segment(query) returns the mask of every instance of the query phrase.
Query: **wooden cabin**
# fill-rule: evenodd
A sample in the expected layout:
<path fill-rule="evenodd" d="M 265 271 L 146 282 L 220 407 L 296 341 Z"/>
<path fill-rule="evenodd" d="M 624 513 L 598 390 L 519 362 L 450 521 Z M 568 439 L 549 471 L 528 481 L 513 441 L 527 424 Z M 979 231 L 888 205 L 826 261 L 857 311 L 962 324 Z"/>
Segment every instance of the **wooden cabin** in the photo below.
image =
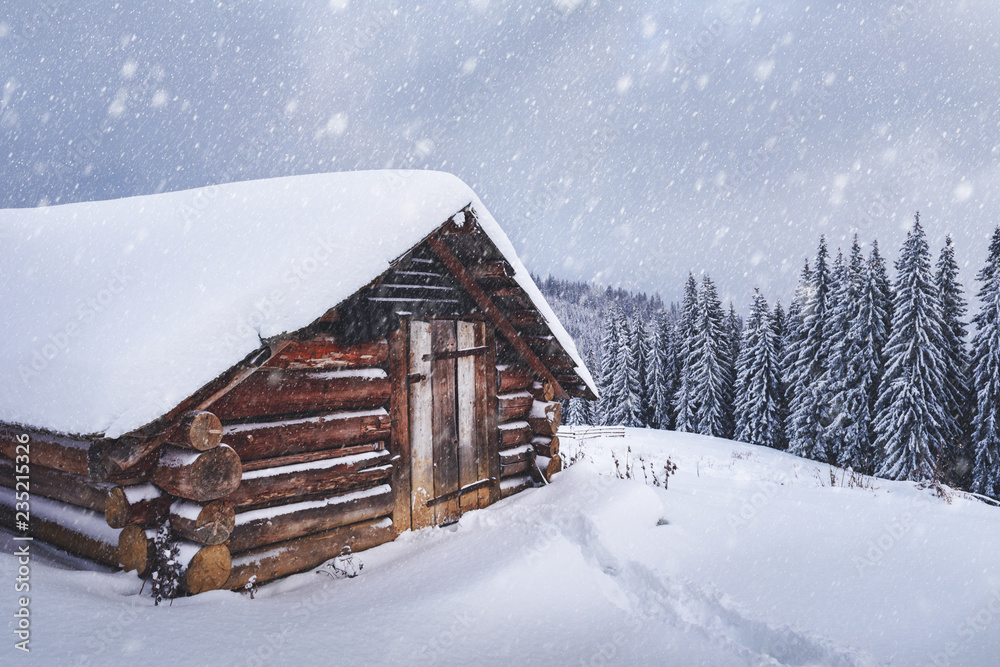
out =
<path fill-rule="evenodd" d="M 317 567 L 349 546 L 355 553 L 391 540 L 404 531 L 455 522 L 462 514 L 547 482 L 561 467 L 559 448 L 560 398 L 597 396 L 592 377 L 498 226 L 472 190 L 451 175 L 429 172 L 360 172 L 289 177 L 118 200 L 0 212 L 0 225 L 12 257 L 5 267 L 3 354 L 6 386 L 0 389 L 0 482 L 2 525 L 21 535 L 15 492 L 30 491 L 30 535 L 107 566 L 147 574 L 155 527 L 167 519 L 181 547 L 186 593 L 241 588 Z"/>

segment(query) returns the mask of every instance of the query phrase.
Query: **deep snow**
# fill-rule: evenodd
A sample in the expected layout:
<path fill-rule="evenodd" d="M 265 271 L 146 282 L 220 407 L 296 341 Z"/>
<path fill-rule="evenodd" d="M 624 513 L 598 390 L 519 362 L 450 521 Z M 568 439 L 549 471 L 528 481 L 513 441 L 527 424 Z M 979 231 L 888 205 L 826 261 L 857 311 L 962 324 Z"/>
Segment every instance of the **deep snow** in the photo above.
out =
<path fill-rule="evenodd" d="M 72 570 L 68 559 L 36 545 L 31 579 L 32 657 L 46 664 L 123 664 L 143 659 L 155 664 L 623 664 L 627 665 L 994 664 L 1000 641 L 1000 581 L 994 559 L 1000 540 L 1000 509 L 955 494 L 950 503 L 912 484 L 874 480 L 874 488 L 849 487 L 839 474 L 831 487 L 830 468 L 768 449 L 694 435 L 627 429 L 626 437 L 584 441 L 587 457 L 556 477 L 553 483 L 464 516 L 457 525 L 403 534 L 397 541 L 359 554 L 365 566 L 359 578 L 338 580 L 308 572 L 260 589 L 255 599 L 236 593 L 214 592 L 155 608 L 132 574 Z M 612 477 L 612 450 L 623 466 L 628 446 L 635 466 L 640 456 L 661 468 L 667 456 L 679 467 L 666 490 Z M 14 581 L 13 543 L 4 533 L 0 581 Z M 15 596 L 4 583 L 3 613 L 9 619 Z M 14 654 L 12 632 L 0 655 Z"/>

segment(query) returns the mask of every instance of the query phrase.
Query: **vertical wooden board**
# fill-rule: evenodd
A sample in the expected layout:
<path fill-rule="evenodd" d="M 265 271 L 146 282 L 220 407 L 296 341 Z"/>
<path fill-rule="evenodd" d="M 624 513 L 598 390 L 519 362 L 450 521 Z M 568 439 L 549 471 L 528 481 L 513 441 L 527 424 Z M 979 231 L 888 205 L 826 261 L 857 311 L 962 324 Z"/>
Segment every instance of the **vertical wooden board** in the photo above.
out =
<path fill-rule="evenodd" d="M 457 358 L 457 389 L 459 485 L 463 487 L 480 480 L 477 457 L 476 368 L 480 355 L 463 357 Z M 461 350 L 476 347 L 476 322 L 460 321 L 457 324 L 457 349 Z M 479 495 L 476 491 L 460 498 L 460 508 L 462 512 L 479 508 Z"/>
<path fill-rule="evenodd" d="M 408 412 L 409 385 L 407 377 L 409 367 L 408 346 L 409 327 L 407 320 L 402 320 L 399 329 L 390 333 L 388 357 L 390 379 L 392 384 L 392 391 L 390 403 L 391 435 L 390 450 L 395 460 L 392 483 L 394 498 L 394 507 L 392 515 L 393 525 L 398 534 L 410 529 L 411 517 L 410 462 L 409 410 Z"/>
<path fill-rule="evenodd" d="M 456 359 L 433 359 L 432 365 L 433 418 L 432 423 L 434 474 L 434 497 L 458 491 L 458 438 L 456 412 Z M 432 355 L 456 350 L 456 324 L 454 320 L 432 320 L 431 325 L 431 343 Z M 460 516 L 458 498 L 434 504 L 435 520 L 439 525 L 456 521 Z"/>
<path fill-rule="evenodd" d="M 487 400 L 486 383 L 497 384 L 497 375 L 495 366 L 489 366 L 486 354 L 481 354 L 476 356 L 475 367 L 475 401 L 476 409 L 475 414 L 477 475 L 479 479 L 485 479 L 490 477 L 488 457 Z M 485 346 L 485 323 L 477 322 L 474 330 L 475 340 L 475 345 L 480 347 Z M 483 509 L 490 504 L 490 486 L 481 488 L 478 492 L 478 506 Z"/>
<path fill-rule="evenodd" d="M 433 407 L 432 381 L 429 362 L 422 361 L 424 356 L 431 353 L 431 324 L 424 321 L 410 321 L 409 359 L 409 373 L 423 375 L 423 380 L 410 382 L 408 401 L 410 421 L 411 487 L 411 527 L 416 529 L 435 525 L 434 508 L 426 505 L 427 501 L 434 497 Z"/>
<path fill-rule="evenodd" d="M 501 476 L 499 448 L 500 438 L 498 416 L 497 384 L 495 380 L 496 366 L 496 344 L 494 328 L 487 325 L 484 329 L 484 337 L 483 341 L 487 349 L 484 360 L 488 380 L 485 384 L 486 400 L 485 398 L 486 455 L 489 477 L 495 480 L 489 487 L 489 503 L 495 503 L 501 499 L 500 480 Z"/>

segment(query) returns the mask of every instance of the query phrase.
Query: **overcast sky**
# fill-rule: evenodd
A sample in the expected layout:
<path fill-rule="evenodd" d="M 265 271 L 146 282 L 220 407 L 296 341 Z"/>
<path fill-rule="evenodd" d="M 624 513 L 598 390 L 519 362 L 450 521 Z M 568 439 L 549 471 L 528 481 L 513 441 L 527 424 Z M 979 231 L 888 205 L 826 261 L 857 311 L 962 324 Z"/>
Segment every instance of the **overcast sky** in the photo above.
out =
<path fill-rule="evenodd" d="M 648 290 L 676 299 L 688 270 L 711 273 L 724 296 L 745 311 L 755 285 L 787 304 L 802 264 L 822 234 L 846 249 L 855 230 L 865 242 L 877 237 L 887 257 L 894 258 L 917 209 L 936 252 L 952 232 L 967 288 L 984 260 L 988 237 L 1000 220 L 1000 7 L 995 0 L 847 3 L 819 2 L 495 2 L 305 2 L 4 0 L 0 5 L 0 136 L 6 157 L 0 168 L 0 205 L 18 207 L 120 197 L 239 180 L 332 170 L 426 167 L 454 172 L 474 188 L 511 237 L 527 266 L 538 273 Z"/>

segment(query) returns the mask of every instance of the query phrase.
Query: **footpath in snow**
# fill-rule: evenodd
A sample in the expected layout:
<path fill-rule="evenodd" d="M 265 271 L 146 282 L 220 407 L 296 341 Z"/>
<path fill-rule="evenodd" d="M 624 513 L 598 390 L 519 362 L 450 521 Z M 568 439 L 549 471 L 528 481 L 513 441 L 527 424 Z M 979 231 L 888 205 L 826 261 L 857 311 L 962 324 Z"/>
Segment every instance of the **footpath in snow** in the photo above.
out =
<path fill-rule="evenodd" d="M 955 494 L 949 502 L 911 484 L 879 480 L 853 487 L 827 467 L 768 449 L 693 435 L 627 428 L 626 437 L 585 440 L 584 457 L 545 488 L 528 491 L 466 516 L 454 526 L 421 530 L 359 555 L 365 567 L 356 579 L 335 579 L 309 571 L 263 588 L 254 597 L 219 590 L 156 608 L 133 574 L 79 570 L 75 560 L 37 544 L 31 577 L 32 657 L 41 664 L 270 665 L 280 664 L 779 665 L 993 665 L 1000 654 L 1000 582 L 996 554 L 1000 545 L 1000 509 Z M 15 581 L 14 541 L 5 533 L 0 534 L 0 581 Z M 667 457 L 679 467 L 666 490 L 643 483 L 642 461 L 660 477 Z M 637 480 L 615 479 L 615 457 L 624 472 L 626 450 Z M 11 615 L 7 613 L 8 641 L 0 650 L 4 665 L 14 653 Z M 0 603 L 11 610 L 16 602 L 11 592 Z M 564 440 L 563 450 L 571 455 L 575 445 Z"/>

